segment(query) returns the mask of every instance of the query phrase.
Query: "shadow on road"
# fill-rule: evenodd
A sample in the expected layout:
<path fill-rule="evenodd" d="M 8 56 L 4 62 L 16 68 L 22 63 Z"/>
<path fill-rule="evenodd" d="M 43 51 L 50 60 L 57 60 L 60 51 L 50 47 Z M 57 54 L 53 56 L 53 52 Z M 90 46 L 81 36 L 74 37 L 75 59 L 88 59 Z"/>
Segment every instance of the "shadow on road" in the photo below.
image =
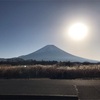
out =
<path fill-rule="evenodd" d="M 43 96 L 29 95 L 0 95 L 0 100 L 78 100 L 78 97 L 76 96 Z"/>

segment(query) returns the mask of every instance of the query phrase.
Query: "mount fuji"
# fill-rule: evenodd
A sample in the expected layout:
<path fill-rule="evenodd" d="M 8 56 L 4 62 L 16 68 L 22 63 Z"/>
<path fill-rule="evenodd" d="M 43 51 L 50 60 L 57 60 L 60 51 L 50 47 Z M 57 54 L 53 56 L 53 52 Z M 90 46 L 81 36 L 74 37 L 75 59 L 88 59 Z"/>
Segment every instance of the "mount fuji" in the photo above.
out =
<path fill-rule="evenodd" d="M 24 59 L 24 60 L 33 59 L 31 60 L 43 61 L 41 60 L 48 61 L 63 61 L 78 62 L 95 62 L 97 61 L 87 59 L 72 55 L 73 54 L 68 53 L 53 45 L 48 45 L 32 53 L 18 57 Z"/>

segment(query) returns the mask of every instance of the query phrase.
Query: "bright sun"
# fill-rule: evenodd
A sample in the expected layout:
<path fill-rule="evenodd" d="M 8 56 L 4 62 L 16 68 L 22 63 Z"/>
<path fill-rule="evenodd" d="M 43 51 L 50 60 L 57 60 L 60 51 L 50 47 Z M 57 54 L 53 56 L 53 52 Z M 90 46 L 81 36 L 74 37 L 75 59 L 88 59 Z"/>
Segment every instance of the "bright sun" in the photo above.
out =
<path fill-rule="evenodd" d="M 68 31 L 68 35 L 74 40 L 78 40 L 76 41 L 81 40 L 85 39 L 85 37 L 86 37 L 88 33 L 88 29 L 86 25 L 82 23 L 76 23 L 71 26 L 70 27 Z"/>

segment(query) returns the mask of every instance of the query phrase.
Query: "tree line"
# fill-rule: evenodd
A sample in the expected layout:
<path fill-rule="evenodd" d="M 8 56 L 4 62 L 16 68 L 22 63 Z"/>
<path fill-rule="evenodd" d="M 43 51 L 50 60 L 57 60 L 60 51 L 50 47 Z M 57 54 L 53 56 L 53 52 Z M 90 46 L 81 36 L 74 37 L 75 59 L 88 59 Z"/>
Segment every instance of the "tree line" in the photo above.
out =
<path fill-rule="evenodd" d="M 38 61 L 30 59 L 29 60 L 25 60 L 21 58 L 13 58 L 9 59 L 5 59 L 0 61 L 0 65 L 13 65 L 11 66 L 18 65 L 38 65 L 36 64 L 45 65 L 51 65 L 64 66 L 69 66 L 69 67 L 77 65 L 77 66 L 84 65 L 90 65 L 93 64 L 91 65 L 96 64 L 100 64 L 100 63 L 96 63 L 84 62 L 77 62 L 63 61 L 59 61 L 61 62 L 55 61 L 47 61 L 41 60 L 43 61 Z"/>

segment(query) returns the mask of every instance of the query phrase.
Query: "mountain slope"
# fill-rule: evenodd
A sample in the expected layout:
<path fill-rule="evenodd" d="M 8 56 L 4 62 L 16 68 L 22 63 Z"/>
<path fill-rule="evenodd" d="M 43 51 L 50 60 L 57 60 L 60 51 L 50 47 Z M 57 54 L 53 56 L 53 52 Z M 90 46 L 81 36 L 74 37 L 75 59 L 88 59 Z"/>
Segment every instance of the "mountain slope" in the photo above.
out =
<path fill-rule="evenodd" d="M 83 58 L 75 56 L 64 51 L 53 45 L 48 45 L 34 52 L 27 55 L 21 56 L 19 57 L 26 60 L 31 59 L 39 61 L 43 60 L 48 61 L 54 61 L 52 60 L 59 61 L 64 61 L 79 62 L 83 62 L 87 61 L 92 62 L 92 60 L 90 60 Z"/>

